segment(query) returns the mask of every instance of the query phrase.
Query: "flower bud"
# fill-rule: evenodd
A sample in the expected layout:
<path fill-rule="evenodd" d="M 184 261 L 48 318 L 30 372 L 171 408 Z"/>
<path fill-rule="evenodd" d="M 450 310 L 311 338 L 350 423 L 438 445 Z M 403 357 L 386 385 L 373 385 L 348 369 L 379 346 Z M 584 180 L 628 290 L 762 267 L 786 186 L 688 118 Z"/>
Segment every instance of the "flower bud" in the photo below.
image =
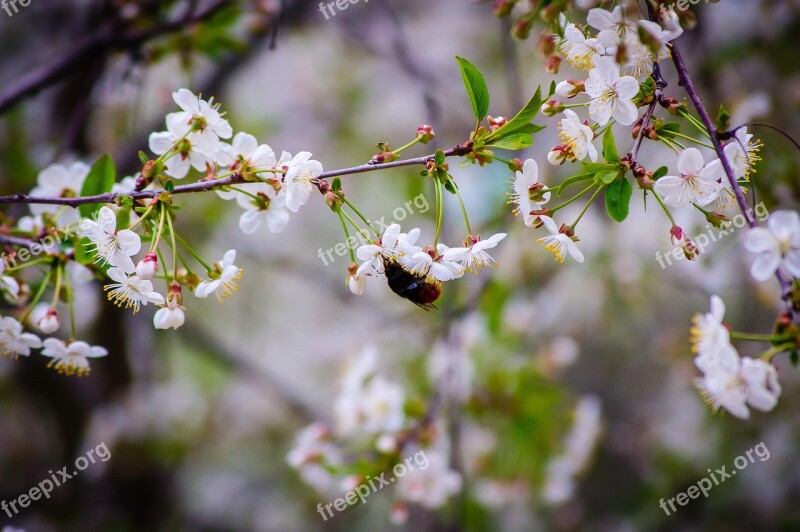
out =
<path fill-rule="evenodd" d="M 51 334 L 57 331 L 60 326 L 60 319 L 55 308 L 49 308 L 44 316 L 37 321 L 37 326 L 44 334 Z"/>
<path fill-rule="evenodd" d="M 521 17 L 513 24 L 512 31 L 512 35 L 516 38 L 522 40 L 526 39 L 530 36 L 530 32 L 533 24 L 533 21 L 528 17 Z"/>
<path fill-rule="evenodd" d="M 558 74 L 562 60 L 561 56 L 555 55 L 551 55 L 547 60 L 545 65 L 547 73 L 554 75 Z"/>
<path fill-rule="evenodd" d="M 540 36 L 537 47 L 540 54 L 544 57 L 548 57 L 552 55 L 556 52 L 556 41 L 557 37 L 554 35 L 549 33 L 545 33 Z"/>
<path fill-rule="evenodd" d="M 723 229 L 727 227 L 730 222 L 730 218 L 722 214 L 714 212 L 708 212 L 706 215 L 706 220 L 714 227 L 718 229 Z"/>
<path fill-rule="evenodd" d="M 493 7 L 494 14 L 499 17 L 503 17 L 508 16 L 511 12 L 514 6 L 515 1 L 511 0 L 497 0 Z"/>
<path fill-rule="evenodd" d="M 431 125 L 426 125 L 424 124 L 419 126 L 417 131 L 417 135 L 420 139 L 421 143 L 425 144 L 429 142 L 434 139 L 435 135 Z"/>
<path fill-rule="evenodd" d="M 563 145 L 559 145 L 552 148 L 549 152 L 547 157 L 548 161 L 551 165 L 558 166 L 562 164 L 566 161 L 567 157 L 567 152 Z"/>
<path fill-rule="evenodd" d="M 585 91 L 584 81 L 566 80 L 557 84 L 555 91 L 556 95 L 563 98 L 571 98 Z"/>
<path fill-rule="evenodd" d="M 542 114 L 546 116 L 551 117 L 563 111 L 563 102 L 556 100 L 549 100 L 542 105 L 541 110 Z"/>
<path fill-rule="evenodd" d="M 136 273 L 138 277 L 145 280 L 149 280 L 153 278 L 158 270 L 158 255 L 154 252 L 148 252 L 142 260 L 140 260 L 136 267 Z"/>
<path fill-rule="evenodd" d="M 494 131 L 498 129 L 507 123 L 507 117 L 499 117 L 495 118 L 491 116 L 487 116 L 487 120 L 490 126 L 490 131 Z"/>

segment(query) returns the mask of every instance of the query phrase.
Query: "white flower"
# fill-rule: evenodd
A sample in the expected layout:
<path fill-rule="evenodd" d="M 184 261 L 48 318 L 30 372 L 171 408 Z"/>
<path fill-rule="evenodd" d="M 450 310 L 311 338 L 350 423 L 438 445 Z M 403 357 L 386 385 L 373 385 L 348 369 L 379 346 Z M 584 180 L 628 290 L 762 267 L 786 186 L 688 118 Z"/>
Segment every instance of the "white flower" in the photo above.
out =
<path fill-rule="evenodd" d="M 308 200 L 313 189 L 312 180 L 317 178 L 323 171 L 323 167 L 318 161 L 310 159 L 312 154 L 308 152 L 300 152 L 292 158 L 288 165 L 288 169 L 284 178 L 286 189 L 286 200 L 289 210 L 297 212 L 300 206 L 304 205 Z"/>
<path fill-rule="evenodd" d="M 118 268 L 127 273 L 135 271 L 135 265 L 130 257 L 138 253 L 141 247 L 141 240 L 138 234 L 128 229 L 117 231 L 116 226 L 117 222 L 116 215 L 112 209 L 103 205 L 98 214 L 97 221 L 86 218 L 81 221 L 81 232 L 89 239 L 91 246 L 95 249 L 97 254 L 96 261 L 104 262 Z"/>
<path fill-rule="evenodd" d="M 199 132 L 186 133 L 186 127 L 178 113 L 172 113 L 166 116 L 167 131 L 152 133 L 149 138 L 149 149 L 155 154 L 160 156 L 174 149 L 175 153 L 169 155 L 166 159 L 166 167 L 165 174 L 176 179 L 181 179 L 185 177 L 191 167 L 204 172 L 207 164 L 213 164 L 220 148 L 219 142 L 215 145 L 210 145 L 208 141 L 209 137 L 204 138 L 206 143 L 202 143 Z"/>
<path fill-rule="evenodd" d="M 373 376 L 359 388 L 353 389 L 345 389 L 337 398 L 334 405 L 337 432 L 344 436 L 354 435 L 364 433 L 370 435 L 388 432 L 395 432 L 401 429 L 405 420 L 405 416 L 403 407 L 405 398 L 403 389 L 399 385 L 386 381 L 382 376 Z"/>
<path fill-rule="evenodd" d="M 587 39 L 583 32 L 574 24 L 570 23 L 566 27 L 564 33 L 564 40 L 560 43 L 560 48 L 567 56 L 568 62 L 574 67 L 580 69 L 588 70 L 594 67 L 596 58 L 605 54 L 605 48 L 598 39 L 592 38 Z"/>
<path fill-rule="evenodd" d="M 729 343 L 717 350 L 713 357 L 699 357 L 694 361 L 705 375 L 695 383 L 714 409 L 722 407 L 738 418 L 748 419 L 750 414 L 748 406 L 763 411 L 770 411 L 775 407 L 782 390 L 774 366 L 760 359 L 740 358 L 735 348 Z"/>
<path fill-rule="evenodd" d="M 52 334 L 60 328 L 60 319 L 56 309 L 45 305 L 39 308 L 45 312 L 37 315 L 36 324 L 40 331 L 46 334 Z"/>
<path fill-rule="evenodd" d="M 747 250 L 758 255 L 751 266 L 751 274 L 757 281 L 764 281 L 774 274 L 781 267 L 793 277 L 800 278 L 800 215 L 794 211 L 777 211 L 768 217 L 766 228 L 760 227 L 750 230 L 746 237 L 744 245 Z"/>
<path fill-rule="evenodd" d="M 154 252 L 150 252 L 145 255 L 145 257 L 137 263 L 135 271 L 137 276 L 141 279 L 148 280 L 152 280 L 155 276 L 158 270 L 158 255 Z"/>
<path fill-rule="evenodd" d="M 729 343 L 729 331 L 722 323 L 725 311 L 725 306 L 723 301 L 719 296 L 713 295 L 710 302 L 710 312 L 708 313 L 695 315 L 692 320 L 693 324 L 690 330 L 692 349 L 694 353 L 713 353 L 720 347 Z"/>
<path fill-rule="evenodd" d="M 594 132 L 591 127 L 581 122 L 577 114 L 569 109 L 564 110 L 565 118 L 560 121 L 560 132 L 559 136 L 566 146 L 570 148 L 570 159 L 574 161 L 581 161 L 588 155 L 592 162 L 597 161 L 598 155 L 597 149 L 592 142 L 594 139 Z"/>
<path fill-rule="evenodd" d="M 663 197 L 665 203 L 672 207 L 682 207 L 694 203 L 701 206 L 706 205 L 715 199 L 723 186 L 718 181 L 723 177 L 720 173 L 721 165 L 718 160 L 705 165 L 701 152 L 695 148 L 689 148 L 682 151 L 678 158 L 677 165 L 680 176 L 665 176 L 657 180 L 654 187 L 655 191 Z"/>
<path fill-rule="evenodd" d="M 356 255 L 359 260 L 364 261 L 358 269 L 357 275 L 374 272 L 383 274 L 383 258 L 396 258 L 422 251 L 415 244 L 420 234 L 420 229 L 414 229 L 407 234 L 402 234 L 400 225 L 395 223 L 388 226 L 378 241 L 360 246 L 356 251 Z"/>
<path fill-rule="evenodd" d="M 40 172 L 38 178 L 38 185 L 32 189 L 30 195 L 36 197 L 79 197 L 86 178 L 90 170 L 89 166 L 82 162 L 76 162 L 67 166 L 60 164 L 54 164 L 47 167 Z M 62 210 L 62 206 L 56 205 L 32 204 L 30 208 L 33 214 L 38 214 L 63 212 L 56 221 L 60 225 L 72 223 L 79 220 L 78 212 L 73 209 Z"/>
<path fill-rule="evenodd" d="M 518 205 L 514 210 L 514 214 L 522 214 L 525 226 L 532 226 L 538 217 L 531 212 L 541 210 L 543 204 L 549 201 L 551 193 L 547 191 L 541 194 L 539 190 L 543 186 L 538 183 L 538 166 L 535 160 L 531 159 L 527 159 L 524 164 L 522 171 L 516 171 L 513 187 L 514 191 L 510 198 L 509 202 Z M 534 201 L 531 197 L 533 196 L 542 201 Z"/>
<path fill-rule="evenodd" d="M 4 262 L 0 260 L 0 293 L 5 293 L 12 302 L 19 297 L 20 288 L 17 280 L 10 276 L 4 275 L 6 267 Z"/>
<path fill-rule="evenodd" d="M 15 319 L 11 317 L 2 317 L 0 320 L 0 356 L 17 358 L 19 356 L 30 356 L 30 349 L 37 349 L 42 347 L 42 342 L 39 337 L 31 333 L 27 333 L 23 332 L 23 326 Z"/>
<path fill-rule="evenodd" d="M 567 253 L 575 260 L 581 264 L 584 260 L 584 256 L 573 239 L 566 234 L 560 232 L 554 220 L 547 216 L 541 216 L 540 218 L 546 228 L 550 233 L 550 235 L 538 239 L 537 241 L 545 246 L 546 250 L 553 253 L 558 261 L 563 263 L 565 257 Z"/>
<path fill-rule="evenodd" d="M 631 33 L 635 34 L 636 30 L 635 22 L 627 19 L 624 12 L 624 7 L 619 5 L 610 12 L 601 8 L 594 8 L 589 11 L 587 17 L 587 23 L 599 31 L 597 38 L 602 45 L 615 51 L 617 46 L 624 42 L 624 39 Z"/>
<path fill-rule="evenodd" d="M 450 497 L 461 490 L 463 482 L 460 474 L 456 471 L 450 469 L 448 455 L 440 450 L 428 449 L 419 451 L 414 455 L 415 459 L 412 463 L 414 467 L 409 466 L 408 470 L 403 476 L 398 478 L 398 495 L 406 501 L 419 504 L 430 509 L 441 508 Z M 425 465 L 419 465 L 416 460 L 416 456 L 425 456 Z"/>
<path fill-rule="evenodd" d="M 724 151 L 732 167 L 737 178 L 742 178 L 749 180 L 750 174 L 754 172 L 754 165 L 762 159 L 759 154 L 762 144 L 759 140 L 753 140 L 753 135 L 748 133 L 746 127 L 737 128 L 734 138 L 729 141 L 725 146 Z"/>
<path fill-rule="evenodd" d="M 415 274 L 423 276 L 429 276 L 439 281 L 448 281 L 460 277 L 463 273 L 460 265 L 455 262 L 445 260 L 441 253 L 435 261 L 429 252 L 423 251 L 419 251 L 410 255 L 406 255 L 400 260 L 405 269 Z"/>
<path fill-rule="evenodd" d="M 108 291 L 108 299 L 121 308 L 132 308 L 136 314 L 142 305 L 145 306 L 149 303 L 164 305 L 164 299 L 162 295 L 154 290 L 152 282 L 148 280 L 142 279 L 136 275 L 129 275 L 120 268 L 110 268 L 107 272 L 108 277 L 115 282 L 105 286 L 105 290 Z"/>
<path fill-rule="evenodd" d="M 238 188 L 246 192 L 236 194 L 236 202 L 246 211 L 241 215 L 239 223 L 240 227 L 244 233 L 249 234 L 256 232 L 261 225 L 265 224 L 272 233 L 279 233 L 285 228 L 289 221 L 290 215 L 286 205 L 286 192 L 282 189 L 278 193 L 272 184 L 264 183 L 245 184 Z"/>
<path fill-rule="evenodd" d="M 498 233 L 483 241 L 480 237 L 475 238 L 471 238 L 471 245 L 467 247 L 450 248 L 445 250 L 442 254 L 444 260 L 450 262 L 459 262 L 463 270 L 476 272 L 483 267 L 493 267 L 496 262 L 486 251 L 495 247 L 506 237 L 506 233 Z"/>
<path fill-rule="evenodd" d="M 156 329 L 176 329 L 182 326 L 185 321 L 184 307 L 181 305 L 182 301 L 181 290 L 180 286 L 177 282 L 173 281 L 168 292 L 166 305 L 157 311 L 154 316 L 153 322 Z"/>
<path fill-rule="evenodd" d="M 236 251 L 231 249 L 224 254 L 223 259 L 215 264 L 215 270 L 209 273 L 213 278 L 201 282 L 195 289 L 195 295 L 200 298 L 205 298 L 214 293 L 221 303 L 224 298 L 230 296 L 238 289 L 238 285 L 237 281 L 242 277 L 243 270 L 235 265 Z"/>
<path fill-rule="evenodd" d="M 81 341 L 74 341 L 67 345 L 62 341 L 52 338 L 48 338 L 43 341 L 44 348 L 41 355 L 54 359 L 48 365 L 48 367 L 54 367 L 59 372 L 70 376 L 76 374 L 79 376 L 89 375 L 90 371 L 88 358 L 94 358 L 103 357 L 108 354 L 107 350 L 98 346 L 91 346 L 85 342 Z"/>
<path fill-rule="evenodd" d="M 364 295 L 366 288 L 366 280 L 364 276 L 359 276 L 358 273 L 347 275 L 346 283 L 351 292 L 355 295 Z"/>
<path fill-rule="evenodd" d="M 198 143 L 208 152 L 215 151 L 220 138 L 226 139 L 231 137 L 232 129 L 230 125 L 217 110 L 219 106 L 213 104 L 213 98 L 208 102 L 195 95 L 187 89 L 183 88 L 173 94 L 173 99 L 183 111 L 173 113 L 175 122 L 182 128 L 178 130 L 183 134 L 191 130 L 196 131 Z"/>
<path fill-rule="evenodd" d="M 612 117 L 621 125 L 631 125 L 636 121 L 638 114 L 637 106 L 631 101 L 639 92 L 639 82 L 631 76 L 620 76 L 620 68 L 613 59 L 606 57 L 598 59 L 595 67 L 590 72 L 589 77 L 585 83 L 586 92 L 592 99 L 589 104 L 590 116 L 601 126 L 607 124 Z"/>
<path fill-rule="evenodd" d="M 255 137 L 242 131 L 234 136 L 232 145 L 222 144 L 222 153 L 217 159 L 220 164 L 228 166 L 240 172 L 246 179 L 250 180 L 266 170 L 276 169 L 278 162 L 274 152 L 271 147 L 265 144 L 259 145 Z M 236 194 L 231 191 L 217 191 L 218 195 L 224 199 L 232 199 Z M 272 177 L 272 173 L 267 173 L 264 178 Z"/>

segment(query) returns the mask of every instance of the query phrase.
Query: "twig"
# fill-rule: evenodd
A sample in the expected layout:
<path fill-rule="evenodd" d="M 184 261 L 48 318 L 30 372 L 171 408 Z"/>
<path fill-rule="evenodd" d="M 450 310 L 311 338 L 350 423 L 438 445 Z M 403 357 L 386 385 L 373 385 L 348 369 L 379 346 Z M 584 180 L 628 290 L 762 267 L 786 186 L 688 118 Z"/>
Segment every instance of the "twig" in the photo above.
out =
<path fill-rule="evenodd" d="M 670 49 L 672 59 L 677 71 L 681 85 L 686 90 L 711 138 L 714 149 L 720 160 L 738 204 L 747 221 L 748 225 L 751 229 L 758 226 L 752 211 L 749 207 L 733 170 L 722 146 L 719 133 L 701 99 L 693 83 L 685 63 L 677 45 L 673 42 L 668 45 Z M 792 304 L 789 298 L 792 288 L 792 282 L 778 269 L 774 274 L 780 284 L 782 291 L 782 296 L 788 307 L 790 313 L 797 319 L 800 315 L 795 315 Z"/>
<path fill-rule="evenodd" d="M 34 197 L 23 194 L 0 196 L 0 204 L 49 204 L 76 207 L 87 204 L 112 203 L 122 197 L 129 197 L 135 200 L 156 198 L 162 194 L 180 194 L 210 191 L 225 186 L 241 182 L 241 178 L 237 174 L 223 178 L 198 182 L 185 185 L 176 186 L 171 193 L 163 189 L 146 190 L 128 193 L 106 193 L 97 195 L 71 198 Z M 367 164 L 322 173 L 317 180 L 340 176 L 364 173 L 379 170 L 424 164 L 435 155 L 431 154 L 426 156 L 380 164 Z M 467 149 L 463 146 L 457 146 L 445 152 L 445 156 L 464 155 Z"/>
<path fill-rule="evenodd" d="M 0 94 L 0 113 L 4 112 L 22 99 L 35 94 L 58 81 L 67 74 L 78 64 L 101 51 L 134 47 L 154 38 L 183 29 L 186 25 L 202 21 L 212 16 L 222 8 L 231 3 L 231 0 L 218 0 L 204 9 L 187 15 L 178 20 L 165 23 L 150 29 L 127 33 L 122 33 L 112 24 L 107 24 L 96 33 L 82 40 L 72 49 L 49 65 L 34 71 L 10 86 Z"/>

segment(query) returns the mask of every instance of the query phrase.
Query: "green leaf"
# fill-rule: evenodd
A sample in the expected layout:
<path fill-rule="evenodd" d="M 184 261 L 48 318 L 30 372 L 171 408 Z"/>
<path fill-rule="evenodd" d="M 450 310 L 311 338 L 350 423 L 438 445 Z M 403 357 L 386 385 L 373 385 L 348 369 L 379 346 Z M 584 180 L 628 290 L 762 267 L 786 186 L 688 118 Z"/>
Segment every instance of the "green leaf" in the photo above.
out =
<path fill-rule="evenodd" d="M 434 156 L 434 160 L 437 166 L 440 166 L 445 163 L 446 157 L 443 151 L 440 149 L 435 152 Z"/>
<path fill-rule="evenodd" d="M 618 165 L 603 163 L 583 162 L 581 163 L 586 171 L 593 174 L 606 170 L 617 168 L 620 166 Z"/>
<path fill-rule="evenodd" d="M 164 184 L 164 188 L 167 192 L 172 193 L 174 190 L 174 184 L 173 180 L 170 179 Z"/>
<path fill-rule="evenodd" d="M 484 78 L 480 71 L 470 62 L 466 59 L 456 56 L 456 58 L 459 63 L 464 84 L 472 106 L 474 114 L 478 120 L 482 120 L 486 116 L 489 106 L 489 92 Z"/>
<path fill-rule="evenodd" d="M 556 195 L 558 198 L 562 194 L 564 189 L 569 186 L 576 183 L 584 181 L 589 180 L 595 177 L 595 173 L 592 172 L 573 176 L 563 181 L 558 187 L 556 191 Z"/>
<path fill-rule="evenodd" d="M 341 179 L 337 177 L 333 180 L 332 184 L 332 188 L 333 192 L 337 192 L 341 189 L 342 183 Z"/>
<path fill-rule="evenodd" d="M 662 166 L 653 172 L 652 180 L 656 180 L 667 175 L 668 171 L 669 171 L 667 166 Z"/>
<path fill-rule="evenodd" d="M 95 251 L 89 251 L 89 245 L 91 244 L 88 238 L 84 237 L 75 242 L 74 252 L 75 260 L 79 263 L 84 265 L 93 264 L 95 257 Z"/>
<path fill-rule="evenodd" d="M 633 188 L 629 180 L 624 177 L 613 182 L 607 187 L 605 196 L 606 200 L 606 207 L 611 218 L 618 222 L 624 221 L 627 217 L 629 213 L 629 207 L 632 194 Z"/>
<path fill-rule="evenodd" d="M 598 184 L 610 184 L 619 178 L 621 173 L 619 169 L 609 169 L 607 170 L 603 170 L 595 174 L 595 182 Z"/>
<path fill-rule="evenodd" d="M 487 143 L 496 141 L 509 135 L 514 132 L 516 132 L 525 126 L 529 126 L 531 121 L 538 113 L 542 105 L 543 101 L 541 94 L 541 87 L 538 87 L 534 95 L 518 113 L 504 125 L 491 134 L 487 139 Z M 544 126 L 536 126 L 539 130 L 544 129 Z"/>
<path fill-rule="evenodd" d="M 113 160 L 110 155 L 106 154 L 101 157 L 93 164 L 81 190 L 81 197 L 103 194 L 111 191 L 113 186 L 116 181 L 116 171 Z M 88 204 L 79 206 L 79 212 L 81 217 L 92 217 L 102 206 L 102 204 Z"/>
<path fill-rule="evenodd" d="M 148 157 L 145 152 L 144 152 L 140 150 L 138 155 L 139 157 L 140 162 L 143 164 L 147 163 L 148 159 Z"/>
<path fill-rule="evenodd" d="M 492 143 L 487 145 L 488 147 L 492 147 L 500 149 L 513 150 L 518 150 L 529 147 L 533 142 L 531 135 L 526 133 L 513 133 L 492 141 Z"/>
<path fill-rule="evenodd" d="M 606 161 L 612 163 L 619 163 L 619 155 L 617 151 L 615 140 L 611 126 L 606 131 L 606 132 L 603 138 L 603 148 L 602 146 L 603 155 Z"/>

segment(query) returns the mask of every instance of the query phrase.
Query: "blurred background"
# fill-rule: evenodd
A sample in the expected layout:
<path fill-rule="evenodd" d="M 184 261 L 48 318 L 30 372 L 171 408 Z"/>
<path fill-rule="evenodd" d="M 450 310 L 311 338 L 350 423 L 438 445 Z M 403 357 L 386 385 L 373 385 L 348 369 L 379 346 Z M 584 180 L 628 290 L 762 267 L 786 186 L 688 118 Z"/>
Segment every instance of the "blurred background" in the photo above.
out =
<path fill-rule="evenodd" d="M 86 379 L 68 378 L 48 369 L 39 354 L 23 360 L 0 359 L 0 500 L 12 500 L 103 441 L 112 459 L 95 465 L 11 519 L 0 513 L 0 523 L 31 531 L 70 530 L 797 530 L 800 526 L 800 443 L 799 372 L 784 358 L 776 359 L 784 392 L 776 409 L 745 422 L 709 411 L 691 384 L 696 375 L 688 340 L 689 319 L 719 293 L 729 308 L 725 318 L 739 330 L 767 333 L 780 306 L 776 283 L 753 284 L 737 232 L 712 244 L 698 260 L 661 268 L 655 252 L 670 253 L 669 227 L 661 213 L 635 195 L 629 221 L 615 225 L 598 204 L 578 227 L 586 263 L 555 263 L 506 204 L 511 174 L 501 165 L 459 168 L 452 165 L 475 230 L 486 236 L 503 231 L 510 235 L 496 250 L 497 268 L 447 285 L 438 311 L 423 312 L 375 282 L 364 297 L 354 297 L 345 286 L 347 258 L 325 264 L 317 254 L 343 240 L 335 215 L 314 197 L 282 234 L 245 235 L 238 229 L 238 210 L 208 194 L 182 196 L 178 231 L 214 260 L 233 247 L 245 272 L 239 292 L 223 305 L 186 295 L 187 325 L 177 331 L 154 331 L 150 306 L 135 317 L 106 303 L 100 283 L 86 285 L 78 295 L 80 337 L 110 350 Z M 474 125 L 454 55 L 467 57 L 485 73 L 492 96 L 490 115 L 514 115 L 540 84 L 550 85 L 535 38 L 515 40 L 489 4 L 462 0 L 362 0 L 326 19 L 315 1 L 32 1 L 11 16 L 0 10 L 0 194 L 28 191 L 42 168 L 56 161 L 92 160 L 109 151 L 123 175 L 133 175 L 150 132 L 163 130 L 163 115 L 174 110 L 171 93 L 182 86 L 220 101 L 235 131 L 247 131 L 279 151 L 311 151 L 328 171 L 369 161 L 378 141 L 404 145 L 422 122 L 434 125 L 437 148 L 462 143 Z M 382 376 L 403 386 L 407 399 L 421 410 L 437 400 L 436 423 L 448 443 L 450 467 L 461 475 L 462 490 L 437 509 L 414 504 L 404 525 L 389 519 L 397 497 L 392 486 L 325 522 L 314 507 L 331 499 L 286 462 L 299 431 L 316 420 L 330 426 L 346 363 L 368 345 L 376 346 Z M 697 7 L 698 25 L 678 41 L 710 109 L 724 102 L 733 113 L 732 124 L 766 121 L 800 137 L 800 1 L 723 0 Z M 421 195 L 431 208 L 416 208 L 400 224 L 433 238 L 433 189 L 411 168 L 343 177 L 348 196 L 369 217 L 377 220 Z M 796 209 L 800 193 L 797 149 L 771 130 L 753 131 L 765 144 L 753 187 L 768 209 Z M 771 454 L 668 517 L 658 505 L 763 441 Z M 572 477 L 555 486 L 553 462 L 567 450 L 577 404 L 599 415 L 587 438 L 592 450 Z M 521 156 L 537 159 L 544 183 L 557 183 L 569 170 L 548 166 L 545 155 L 558 141 L 555 119 L 536 119 L 549 126 Z M 5 100 L 21 82 L 51 65 L 52 82 L 36 93 Z M 463 237 L 458 204 L 448 200 L 444 241 L 454 244 Z M 654 168 L 675 158 L 648 143 L 643 163 Z M 690 234 L 705 232 L 705 221 L 694 216 L 683 221 Z M 669 64 L 667 96 L 683 97 Z M 14 205 L 5 214 L 22 217 L 28 210 Z M 422 146 L 408 156 L 426 155 L 432 146 Z"/>

